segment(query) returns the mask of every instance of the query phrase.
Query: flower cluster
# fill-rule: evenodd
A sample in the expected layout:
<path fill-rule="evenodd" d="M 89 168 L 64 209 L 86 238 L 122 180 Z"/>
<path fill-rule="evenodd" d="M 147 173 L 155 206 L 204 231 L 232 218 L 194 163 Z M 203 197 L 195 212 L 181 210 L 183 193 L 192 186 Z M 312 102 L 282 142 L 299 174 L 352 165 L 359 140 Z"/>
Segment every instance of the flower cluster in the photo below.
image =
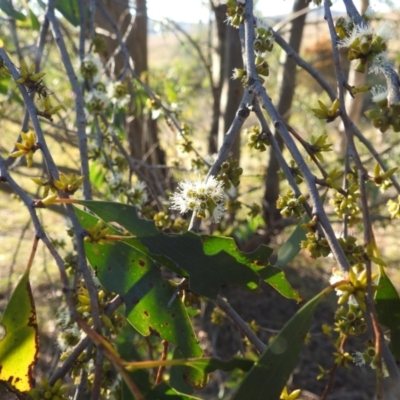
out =
<path fill-rule="evenodd" d="M 367 345 L 365 350 L 362 352 L 355 352 L 354 355 L 353 359 L 354 363 L 358 366 L 362 366 L 368 363 L 372 369 L 376 369 L 378 367 L 379 363 L 379 357 L 373 345 Z M 382 359 L 382 373 L 385 378 L 389 376 L 388 370 L 386 365 Z"/>
<path fill-rule="evenodd" d="M 375 104 L 378 107 L 367 111 L 364 113 L 368 118 L 372 120 L 373 125 L 383 133 L 391 126 L 394 132 L 400 132 L 400 103 L 399 105 L 400 97 L 398 85 L 396 88 L 396 93 L 391 92 L 390 97 L 388 89 L 378 84 L 371 89 L 372 99 Z"/>
<path fill-rule="evenodd" d="M 267 146 L 270 146 L 270 142 L 268 136 L 265 132 L 263 132 L 261 127 L 259 125 L 255 125 L 250 128 L 245 130 L 245 132 L 248 136 L 248 140 L 247 145 L 249 148 L 253 148 L 258 151 L 262 152 L 266 150 Z"/>
<path fill-rule="evenodd" d="M 243 24 L 245 19 L 244 6 L 244 0 L 241 0 L 236 3 L 236 1 L 234 0 L 221 0 L 221 3 L 227 5 L 227 13 L 226 11 L 227 17 L 226 22 L 230 25 L 236 28 L 239 28 L 240 24 Z"/>
<path fill-rule="evenodd" d="M 339 297 L 338 304 L 341 305 L 347 303 L 355 305 L 356 303 L 360 309 L 365 312 L 366 308 L 365 298 L 367 290 L 367 269 L 357 266 L 353 266 L 349 271 L 348 276 L 345 276 L 340 270 L 334 269 L 330 281 L 330 285 L 344 280 L 348 281 L 336 287 L 336 292 Z M 378 274 L 373 274 L 371 277 L 371 282 L 378 278 Z M 371 284 L 373 291 L 377 288 L 376 284 Z"/>
<path fill-rule="evenodd" d="M 281 215 L 286 218 L 292 216 L 296 217 L 300 217 L 304 210 L 304 204 L 306 201 L 305 196 L 301 195 L 297 197 L 296 196 L 293 190 L 288 190 L 284 196 L 280 195 L 276 203 L 278 210 L 281 210 Z"/>
<path fill-rule="evenodd" d="M 179 185 L 178 191 L 171 196 L 171 209 L 178 210 L 183 214 L 189 211 L 193 211 L 197 217 L 202 218 L 206 217 L 206 210 L 210 215 L 213 222 L 218 222 L 225 212 L 225 197 L 223 183 L 210 176 L 205 183 L 199 180 L 194 182 L 188 181 L 181 182 Z"/>
<path fill-rule="evenodd" d="M 20 133 L 21 138 L 21 142 L 15 142 L 14 145 L 18 150 L 15 151 L 10 154 L 10 157 L 16 158 L 24 156 L 26 157 L 27 167 L 31 167 L 33 163 L 33 156 L 34 152 L 38 149 L 37 139 L 34 131 L 28 131 L 27 133 L 23 132 Z"/>
<path fill-rule="evenodd" d="M 359 217 L 358 217 L 361 211 L 357 203 L 360 196 L 361 196 L 360 191 L 359 185 L 356 181 L 350 184 L 348 189 L 343 193 L 336 192 L 333 197 L 330 201 L 330 204 L 334 207 L 334 211 L 340 219 L 346 218 L 349 224 L 352 225 L 358 221 Z"/>
<path fill-rule="evenodd" d="M 87 54 L 79 64 L 80 79 L 86 81 L 90 87 L 90 91 L 85 96 L 85 109 L 87 118 L 94 114 L 98 114 L 104 111 L 108 107 L 112 105 L 118 108 L 123 108 L 130 102 L 130 96 L 126 84 L 123 82 L 110 82 L 105 73 L 103 64 L 98 56 L 91 54 Z"/>
<path fill-rule="evenodd" d="M 380 26 L 376 31 L 366 23 L 358 25 L 349 24 L 340 26 L 340 31 L 343 37 L 337 46 L 348 48 L 348 60 L 360 60 L 355 68 L 359 72 L 365 72 L 368 61 L 373 61 L 376 56 L 386 51 L 388 47 L 388 42 L 392 36 L 392 28 L 386 23 Z"/>

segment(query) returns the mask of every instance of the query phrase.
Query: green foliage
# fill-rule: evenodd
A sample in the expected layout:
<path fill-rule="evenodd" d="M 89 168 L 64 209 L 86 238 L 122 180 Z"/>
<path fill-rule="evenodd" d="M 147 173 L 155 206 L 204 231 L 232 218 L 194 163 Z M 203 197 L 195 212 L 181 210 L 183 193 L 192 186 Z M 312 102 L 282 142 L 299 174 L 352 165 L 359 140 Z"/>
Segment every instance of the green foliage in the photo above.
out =
<path fill-rule="evenodd" d="M 380 273 L 375 294 L 376 307 L 379 319 L 382 324 L 390 329 L 390 335 L 391 339 L 390 344 L 391 349 L 398 362 L 400 359 L 400 297 L 395 287 L 385 272 L 383 267 L 380 267 Z"/>
<path fill-rule="evenodd" d="M 0 329 L 1 333 L 0 344 L 0 380 L 7 381 L 13 386 L 20 391 L 26 391 L 32 388 L 34 383 L 33 368 L 37 360 L 39 348 L 39 340 L 35 306 L 33 300 L 29 278 L 30 271 L 28 267 L 15 288 L 4 312 L 0 320 Z"/>
<path fill-rule="evenodd" d="M 264 400 L 266 392 L 271 399 L 277 399 L 284 388 L 288 379 L 296 364 L 298 355 L 304 344 L 305 337 L 310 327 L 314 313 L 320 301 L 331 291 L 329 289 L 320 293 L 304 305 L 287 323 L 269 345 L 267 349 L 249 372 L 248 372 L 238 390 L 232 400 L 240 400 L 244 398 L 250 398 L 256 400 Z"/>
<path fill-rule="evenodd" d="M 244 85 L 244 96 L 228 134 L 215 157 L 204 150 L 205 132 L 211 131 L 209 114 L 217 121 L 220 89 L 214 73 L 212 40 L 201 27 L 195 36 L 174 26 L 188 41 L 180 44 L 179 52 L 187 58 L 173 61 L 156 58 L 155 66 L 138 77 L 132 66 L 137 62 L 127 56 L 132 44 L 112 26 L 106 39 L 86 3 L 75 0 L 43 2 L 31 10 L 25 3 L 0 0 L 0 10 L 14 21 L 3 26 L 0 42 L 0 113 L 4 122 L 0 162 L 0 187 L 9 187 L 22 202 L 16 204 L 18 216 L 24 204 L 34 228 L 35 241 L 42 239 L 58 268 L 61 305 L 56 325 L 61 354 L 58 368 L 51 378 L 42 370 L 43 379 L 33 387 L 33 369 L 39 348 L 36 315 L 29 280 L 29 266 L 14 291 L 0 322 L 5 332 L 0 339 L 0 380 L 36 399 L 80 397 L 84 388 L 100 399 L 195 399 L 193 390 L 206 386 L 209 374 L 218 370 L 231 373 L 218 387 L 236 392 L 232 399 L 297 399 L 300 391 L 285 386 L 304 344 L 310 340 L 309 330 L 317 305 L 334 289 L 338 297 L 338 308 L 332 312 L 334 322 L 322 329 L 334 346 L 331 369 L 320 367 L 320 378 L 328 378 L 325 394 L 332 388 L 337 368 L 349 368 L 352 361 L 378 369 L 378 387 L 389 372 L 395 377 L 390 354 L 381 359 L 382 335 L 370 336 L 361 352 L 353 353 L 347 337 L 367 334 L 366 312 L 384 332 L 394 358 L 400 360 L 400 297 L 385 271 L 375 242 L 370 208 L 386 227 L 400 216 L 399 188 L 393 157 L 381 157 L 382 147 L 367 130 L 361 132 L 346 119 L 345 105 L 340 103 L 346 89 L 352 96 L 370 90 L 369 86 L 353 87 L 343 81 L 335 95 L 322 78 L 294 53 L 286 49 L 299 66 L 305 67 L 329 94 L 322 100 L 303 85 L 297 92 L 302 102 L 294 119 L 283 123 L 273 106 L 276 94 L 261 83 L 277 74 L 279 35 L 252 14 L 251 2 L 227 1 L 227 22 L 242 31 L 246 68 L 233 68 L 233 76 Z M 272 330 L 251 315 L 246 323 L 220 295 L 221 287 L 240 286 L 251 297 L 267 283 L 281 296 L 299 302 L 303 299 L 280 268 L 292 262 L 302 249 L 333 268 L 328 287 L 304 305 L 271 340 L 266 349 L 263 342 Z M 388 87 L 370 89 L 376 108 L 365 114 L 380 131 L 400 131 L 398 76 L 385 53 L 391 32 L 366 25 L 371 17 L 353 15 L 351 20 L 338 19 L 336 26 L 340 47 L 347 47 L 349 58 L 360 60 L 356 70 L 383 73 Z M 203 357 L 210 349 L 205 345 L 211 324 L 213 347 L 230 318 L 245 336 L 238 345 L 243 354 L 227 361 Z M 267 205 L 257 197 L 264 178 L 259 153 L 270 149 L 279 163 L 282 191 L 271 188 L 276 200 Z M 68 245 L 58 224 L 53 238 L 48 210 L 38 211 L 51 205 L 57 211 L 62 203 L 73 226 L 68 233 L 74 238 Z M 340 160 L 332 150 L 336 136 L 325 124 L 337 118 L 343 119 L 349 144 L 347 153 Z M 247 153 L 242 159 L 231 159 L 229 149 L 242 126 L 250 126 Z M 258 234 L 257 240 L 278 248 L 274 266 L 272 248 L 260 244 L 252 253 L 239 250 Z M 291 235 L 274 236 L 295 219 L 301 219 Z M 107 40 L 113 36 L 121 52 L 110 55 Z M 259 121 L 243 124 L 252 111 Z M 398 137 L 394 135 L 387 138 L 390 147 Z M 276 127 L 281 143 L 270 131 Z M 9 167 L 18 157 L 25 162 Z M 380 192 L 390 189 L 383 201 Z M 271 301 L 271 311 L 280 307 Z M 31 52 L 37 42 L 37 55 Z M 389 213 L 381 206 L 387 202 Z M 377 314 L 372 306 L 373 293 Z"/>

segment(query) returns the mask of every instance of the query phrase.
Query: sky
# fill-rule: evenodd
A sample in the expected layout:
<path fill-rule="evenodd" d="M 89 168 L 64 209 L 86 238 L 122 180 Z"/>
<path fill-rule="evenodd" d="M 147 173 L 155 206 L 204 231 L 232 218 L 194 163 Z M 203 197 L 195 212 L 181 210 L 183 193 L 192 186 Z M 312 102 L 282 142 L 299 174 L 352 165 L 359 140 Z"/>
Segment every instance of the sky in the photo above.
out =
<path fill-rule="evenodd" d="M 209 14 L 208 8 L 204 5 L 209 1 L 199 0 L 147 0 L 148 14 L 151 19 L 160 20 L 166 18 L 181 22 L 186 22 L 195 23 L 201 21 L 208 22 Z M 293 4 L 293 0 L 259 0 L 256 8 L 262 16 L 267 17 L 278 15 L 282 15 L 290 13 Z M 388 7 L 378 0 L 369 0 L 374 10 L 379 12 L 388 11 Z M 341 1 L 334 1 L 333 10 L 340 11 L 344 11 L 344 7 Z M 400 0 L 395 0 L 392 2 L 400 6 Z"/>

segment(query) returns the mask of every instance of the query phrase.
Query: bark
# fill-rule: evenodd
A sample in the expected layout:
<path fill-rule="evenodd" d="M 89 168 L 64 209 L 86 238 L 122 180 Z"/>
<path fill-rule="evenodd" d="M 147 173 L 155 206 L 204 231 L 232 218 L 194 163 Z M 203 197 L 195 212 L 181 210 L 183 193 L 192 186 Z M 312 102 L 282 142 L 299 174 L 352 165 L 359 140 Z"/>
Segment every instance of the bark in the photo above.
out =
<path fill-rule="evenodd" d="M 215 18 L 215 23 L 217 34 L 217 41 L 216 48 L 213 59 L 213 71 L 215 76 L 210 83 L 212 86 L 212 115 L 211 126 L 209 136 L 208 150 L 209 154 L 215 154 L 218 150 L 218 136 L 220 120 L 221 108 L 220 100 L 224 77 L 225 53 L 224 48 L 226 40 L 226 23 L 224 22 L 226 18 L 226 5 L 214 5 L 211 1 L 211 5 Z"/>
<path fill-rule="evenodd" d="M 135 159 L 140 160 L 152 165 L 165 165 L 165 153 L 160 146 L 158 137 L 157 122 L 144 112 L 144 103 L 138 107 L 130 109 L 129 112 L 133 117 L 126 127 L 128 138 L 130 155 Z M 147 13 L 146 0 L 135 0 L 134 6 L 135 10 L 134 20 L 132 28 L 126 40 L 126 44 L 133 61 L 135 71 L 146 83 L 148 79 L 148 51 L 147 26 L 148 18 Z M 129 9 L 129 4 L 128 0 L 101 0 L 114 20 L 118 23 L 122 35 L 123 37 L 131 21 L 132 16 Z M 118 45 L 117 41 L 111 37 L 106 37 L 106 51 L 102 56 L 110 57 Z M 96 22 L 100 27 L 113 33 L 112 28 L 101 13 L 102 12 L 96 12 Z M 154 180 L 154 175 L 161 181 L 165 178 L 163 170 L 161 169 L 156 170 L 156 175 L 150 174 L 146 168 L 138 166 L 149 180 Z M 118 54 L 115 58 L 115 75 L 118 76 L 123 69 L 124 61 L 122 54 Z M 135 92 L 131 94 L 135 97 Z"/>
<path fill-rule="evenodd" d="M 347 112 L 350 118 L 354 124 L 358 124 L 360 119 L 363 102 L 365 95 L 364 93 L 359 93 L 353 99 L 347 92 L 345 102 Z M 354 68 L 357 63 L 356 59 L 350 63 L 350 67 L 348 76 L 347 80 L 350 86 L 360 87 L 366 85 L 366 73 L 362 73 L 356 72 Z M 335 149 L 340 155 L 344 156 L 347 148 L 347 141 L 343 123 L 339 124 L 339 139 L 336 144 Z M 369 0 L 360 0 L 360 5 L 359 7 L 361 15 L 365 12 L 369 5 Z"/>
<path fill-rule="evenodd" d="M 221 98 L 221 107 L 220 126 L 218 136 L 218 145 L 220 147 L 231 124 L 234 119 L 241 100 L 243 95 L 243 87 L 242 83 L 239 79 L 233 80 L 231 79 L 232 73 L 234 68 L 243 68 L 243 60 L 241 50 L 241 45 L 238 30 L 230 26 L 226 26 L 225 59 L 223 84 Z M 233 158 L 240 160 L 240 135 L 237 135 L 231 149 Z"/>
<path fill-rule="evenodd" d="M 265 190 L 263 200 L 263 216 L 265 221 L 268 226 L 272 226 L 275 222 L 281 218 L 280 212 L 276 208 L 276 204 L 279 194 L 279 176 L 278 178 L 279 164 L 271 148 L 269 154 L 269 163 L 266 174 L 265 183 Z M 277 83 L 280 88 L 279 101 L 276 109 L 285 120 L 289 120 L 290 116 L 290 110 L 292 105 L 296 84 L 296 63 L 282 51 L 281 62 L 282 68 L 278 76 Z M 303 14 L 292 20 L 290 29 L 288 42 L 295 51 L 299 52 L 300 47 L 307 14 Z M 294 13 L 304 8 L 304 0 L 295 0 L 292 11 Z M 281 149 L 283 146 L 283 142 L 278 133 L 274 133 Z"/>

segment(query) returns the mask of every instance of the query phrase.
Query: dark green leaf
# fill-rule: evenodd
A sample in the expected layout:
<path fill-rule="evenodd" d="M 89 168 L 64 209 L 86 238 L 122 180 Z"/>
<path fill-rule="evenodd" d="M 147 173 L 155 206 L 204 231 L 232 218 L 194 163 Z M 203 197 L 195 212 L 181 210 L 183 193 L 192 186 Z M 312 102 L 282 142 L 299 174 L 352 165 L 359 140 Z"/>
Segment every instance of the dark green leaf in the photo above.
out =
<path fill-rule="evenodd" d="M 301 241 L 308 239 L 306 238 L 307 231 L 301 227 L 301 225 L 310 221 L 309 215 L 305 215 L 301 219 L 293 232 L 286 242 L 281 246 L 278 252 L 278 256 L 277 260 L 274 265 L 276 267 L 280 267 L 285 266 L 299 253 L 301 248 L 300 245 Z"/>
<path fill-rule="evenodd" d="M 208 255 L 204 253 L 201 236 L 190 232 L 177 235 L 168 235 L 163 233 L 156 228 L 153 221 L 148 221 L 138 217 L 135 207 L 117 203 L 106 202 L 80 201 L 79 203 L 85 206 L 95 213 L 106 222 L 116 222 L 135 235 L 147 249 L 152 257 L 166 257 L 175 263 L 178 268 L 186 271 L 189 276 L 189 286 L 192 291 L 198 294 L 212 299 L 216 299 L 221 286 L 227 284 L 237 285 L 250 289 L 257 289 L 259 282 L 259 277 L 251 268 L 237 261 L 231 256 L 223 251 L 213 255 Z"/>
<path fill-rule="evenodd" d="M 204 250 L 206 254 L 212 255 L 224 250 L 239 262 L 249 267 L 262 277 L 263 280 L 269 284 L 283 296 L 297 301 L 301 301 L 298 291 L 293 289 L 287 280 L 283 271 L 270 265 L 268 260 L 273 250 L 261 244 L 254 252 L 248 253 L 240 252 L 237 248 L 234 239 L 225 237 L 206 236 L 202 236 Z"/>
<path fill-rule="evenodd" d="M 126 305 L 125 313 L 129 322 L 143 335 L 157 334 L 162 338 L 174 344 L 179 350 L 183 357 L 197 357 L 202 356 L 202 351 L 198 343 L 184 306 L 181 301 L 175 301 L 168 307 L 169 302 L 174 293 L 174 289 L 169 282 L 162 279 L 158 268 L 152 259 L 137 249 L 123 242 L 116 242 L 109 245 L 89 244 L 85 245 L 87 257 L 98 278 L 105 289 L 120 294 Z M 194 387 L 204 387 L 207 377 L 197 370 L 191 368 L 186 371 L 186 378 Z M 85 229 L 95 225 L 98 219 L 91 215 L 80 210 L 76 210 L 77 214 L 82 225 Z M 117 232 L 110 227 L 113 234 Z"/>
<path fill-rule="evenodd" d="M 400 299 L 399 294 L 387 275 L 385 273 L 382 266 L 378 284 L 378 288 L 375 294 L 376 308 L 380 323 L 389 328 L 391 332 L 390 348 L 396 360 L 400 362 Z"/>
<path fill-rule="evenodd" d="M 80 21 L 79 20 L 79 11 L 78 0 L 56 0 L 56 4 L 55 8 L 73 25 L 75 26 L 79 26 Z"/>
<path fill-rule="evenodd" d="M 18 11 L 14 9 L 12 2 L 9 0 L 0 0 L 0 9 L 10 17 L 17 20 L 24 21 L 26 20 L 26 16 Z"/>
<path fill-rule="evenodd" d="M 4 95 L 5 95 L 8 93 L 9 89 L 9 85 L 11 80 L 10 76 L 1 76 L 0 74 L 0 93 Z"/>
<path fill-rule="evenodd" d="M 279 399 L 281 393 L 289 377 L 296 365 L 298 356 L 303 346 L 305 337 L 310 327 L 313 315 L 318 304 L 331 290 L 328 288 L 316 296 L 304 305 L 286 324 L 270 344 L 266 350 L 245 377 L 238 390 L 232 400 L 241 400 L 245 399 L 258 400 L 264 400 L 267 398 L 273 400 Z"/>
<path fill-rule="evenodd" d="M 37 17 L 32 11 L 33 10 L 29 9 L 29 14 L 31 22 L 31 26 L 33 30 L 40 30 L 41 25 Z"/>

